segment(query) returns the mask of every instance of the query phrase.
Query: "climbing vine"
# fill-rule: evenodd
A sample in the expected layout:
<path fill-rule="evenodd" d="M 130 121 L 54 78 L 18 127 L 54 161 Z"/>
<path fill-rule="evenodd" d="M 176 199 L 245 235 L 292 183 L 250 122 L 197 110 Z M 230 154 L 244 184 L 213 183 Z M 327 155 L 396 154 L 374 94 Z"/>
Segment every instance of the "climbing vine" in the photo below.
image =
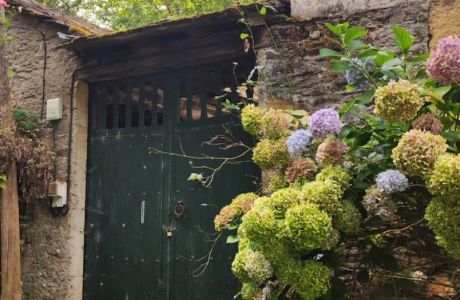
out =
<path fill-rule="evenodd" d="M 331 61 L 331 72 L 343 74 L 349 82 L 345 89 L 356 96 L 337 109 L 327 108 L 312 113 L 259 108 L 255 105 L 246 105 L 241 112 L 242 125 L 248 133 L 260 139 L 253 151 L 253 161 L 264 171 L 265 183 L 263 191 L 257 195 L 252 193 L 238 196 L 215 217 L 216 232 L 229 232 L 228 242 L 239 242 L 239 250 L 232 265 L 232 271 L 243 284 L 241 295 L 244 300 L 259 297 L 265 299 L 315 299 L 322 296 L 331 299 L 377 295 L 395 297 L 420 295 L 441 268 L 454 282 L 460 252 L 459 233 L 459 203 L 460 157 L 458 150 L 460 142 L 460 39 L 453 37 L 444 38 L 431 56 L 412 53 L 414 37 L 401 27 L 393 26 L 396 51 L 379 48 L 364 41 L 368 31 L 364 28 L 351 26 L 347 23 L 337 24 L 325 23 L 332 35 L 331 48 L 321 49 L 319 56 Z M 429 260 L 430 266 L 403 261 L 399 251 L 408 245 L 416 250 L 421 260 Z"/>

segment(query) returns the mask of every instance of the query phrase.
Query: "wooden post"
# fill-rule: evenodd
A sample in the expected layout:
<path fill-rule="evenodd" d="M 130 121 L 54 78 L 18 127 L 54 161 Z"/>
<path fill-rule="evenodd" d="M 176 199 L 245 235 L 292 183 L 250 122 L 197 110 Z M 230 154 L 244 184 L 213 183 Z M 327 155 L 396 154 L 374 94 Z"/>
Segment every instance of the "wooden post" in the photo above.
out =
<path fill-rule="evenodd" d="M 2 191 L 0 199 L 1 249 L 1 300 L 21 300 L 21 274 L 20 251 L 19 213 L 19 204 L 17 178 L 17 169 L 16 162 L 12 160 L 9 165 L 7 177 L 6 189 Z"/>
<path fill-rule="evenodd" d="M 0 200 L 0 252 L 1 256 L 0 260 L 1 272 L 0 280 L 1 286 L 0 300 L 21 300 L 22 296 L 21 289 L 21 272 L 20 249 L 19 205 L 18 189 L 17 166 L 15 158 L 10 158 L 7 174 L 7 181 L 5 190 L 1 191 Z M 12 102 L 9 94 L 8 65 L 4 50 L 4 41 L 0 45 L 0 117 L 2 118 L 1 127 L 6 128 L 14 128 L 11 112 Z M 0 8 L 0 17 L 5 17 L 5 11 Z M 0 34 L 5 30 L 0 26 Z"/>

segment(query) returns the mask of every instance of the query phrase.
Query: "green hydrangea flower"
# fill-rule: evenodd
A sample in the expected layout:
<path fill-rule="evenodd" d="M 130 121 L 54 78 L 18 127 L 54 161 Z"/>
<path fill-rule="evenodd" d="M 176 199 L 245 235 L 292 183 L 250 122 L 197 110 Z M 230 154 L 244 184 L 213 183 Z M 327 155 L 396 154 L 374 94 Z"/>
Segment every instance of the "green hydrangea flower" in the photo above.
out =
<path fill-rule="evenodd" d="M 272 209 L 268 208 L 268 203 L 266 203 L 270 201 L 270 198 L 258 198 L 253 207 L 247 214 L 243 216 L 241 225 L 240 226 L 241 230 L 245 232 L 246 236 L 252 241 L 258 244 L 262 244 L 269 243 L 275 239 L 280 230 L 280 225 L 279 220 L 276 219 L 275 214 Z"/>
<path fill-rule="evenodd" d="M 355 205 L 349 200 L 345 200 L 343 204 L 341 212 L 334 218 L 334 224 L 337 229 L 342 232 L 346 234 L 353 234 L 357 233 L 360 227 L 362 218 L 361 214 Z"/>
<path fill-rule="evenodd" d="M 273 267 L 274 273 L 279 280 L 285 284 L 291 284 L 298 279 L 298 274 L 296 270 L 303 264 L 298 254 L 294 252 L 291 246 L 288 241 L 281 238 L 279 238 L 268 244 L 261 244 L 260 247 L 262 251 L 265 256 L 270 262 Z"/>
<path fill-rule="evenodd" d="M 456 196 L 460 195 L 460 155 L 445 154 L 439 157 L 434 166 L 434 170 L 430 175 L 427 183 L 427 187 L 430 192 L 434 195 L 439 196 Z"/>
<path fill-rule="evenodd" d="M 231 205 L 241 209 L 243 213 L 247 213 L 252 207 L 255 201 L 255 200 L 260 197 L 254 193 L 244 193 L 239 195 L 232 201 Z"/>
<path fill-rule="evenodd" d="M 270 194 L 275 192 L 281 189 L 285 188 L 289 185 L 285 178 L 282 174 L 280 174 L 277 172 L 271 172 L 267 175 L 266 180 L 266 192 Z"/>
<path fill-rule="evenodd" d="M 431 201 L 426 210 L 425 218 L 428 222 L 429 227 L 434 231 L 438 245 L 446 249 L 447 252 L 455 259 L 460 260 L 460 206 L 456 205 L 452 205 L 449 201 L 446 201 L 442 198 L 436 198 Z M 457 195 L 458 202 L 460 202 L 460 196 Z"/>
<path fill-rule="evenodd" d="M 331 270 L 320 262 L 311 260 L 305 262 L 303 267 L 299 273 L 299 279 L 297 284 L 296 291 L 303 299 L 308 300 L 314 300 L 323 295 L 326 294 L 330 287 Z"/>
<path fill-rule="evenodd" d="M 214 222 L 216 232 L 220 232 L 227 229 L 232 226 L 235 225 L 236 220 L 240 218 L 243 214 L 243 211 L 239 208 L 235 206 L 230 205 L 226 205 L 228 206 L 223 207 L 217 216 L 216 215 Z"/>
<path fill-rule="evenodd" d="M 248 255 L 250 255 L 252 251 L 253 250 L 247 249 L 243 249 L 236 254 L 231 267 L 233 273 L 239 280 L 243 282 L 247 282 L 251 280 L 251 279 L 247 272 L 245 268 L 245 263 L 247 259 Z"/>
<path fill-rule="evenodd" d="M 317 174 L 316 179 L 317 181 L 321 181 L 325 182 L 329 180 L 330 180 L 336 183 L 341 187 L 342 191 L 345 191 L 350 187 L 351 183 L 352 177 L 347 171 L 347 170 L 340 166 L 334 166 L 330 165 L 321 170 L 321 172 Z"/>
<path fill-rule="evenodd" d="M 385 86 L 380 87 L 376 90 L 374 98 L 375 100 L 375 107 L 374 111 L 376 115 L 390 122 L 403 122 L 411 120 L 415 118 L 418 112 L 424 104 L 424 102 L 420 95 L 418 86 L 406 80 L 401 80 L 397 81 L 391 81 Z"/>
<path fill-rule="evenodd" d="M 338 241 L 338 232 L 333 228 L 331 217 L 326 213 L 322 211 L 315 204 L 302 204 L 291 207 L 286 213 L 285 226 L 286 234 L 299 250 L 309 250 L 319 249 L 328 250 L 335 246 Z"/>
<path fill-rule="evenodd" d="M 241 116 L 241 122 L 244 130 L 250 134 L 253 135 L 261 135 L 262 121 L 263 116 L 264 114 L 263 110 L 253 104 L 249 104 L 242 109 Z"/>
<path fill-rule="evenodd" d="M 284 188 L 272 194 L 268 205 L 270 209 L 272 209 L 276 218 L 280 219 L 284 218 L 285 212 L 291 207 L 296 204 L 300 203 L 301 197 L 301 192 L 293 188 Z"/>
<path fill-rule="evenodd" d="M 264 255 L 259 251 L 252 251 L 246 255 L 245 260 L 244 268 L 247 274 L 251 279 L 253 281 L 259 284 L 261 284 L 273 276 L 273 269 L 270 263 Z"/>
<path fill-rule="evenodd" d="M 343 194 L 341 187 L 335 182 L 331 180 L 324 181 L 317 181 L 309 182 L 304 185 L 302 189 L 302 200 L 308 203 L 312 203 L 318 205 L 320 209 L 325 211 L 332 216 L 333 216 L 339 213 L 342 207 L 341 201 Z"/>
<path fill-rule="evenodd" d="M 245 193 L 241 194 L 234 199 L 230 205 L 223 207 L 219 213 L 215 218 L 214 222 L 216 231 L 220 232 L 229 228 L 237 223 L 243 214 L 247 213 L 251 208 L 254 202 L 258 197 L 255 193 Z"/>
<path fill-rule="evenodd" d="M 287 114 L 280 110 L 270 109 L 263 115 L 261 125 L 264 138 L 265 137 L 272 140 L 276 140 L 284 137 L 288 137 L 290 134 L 289 128 L 290 122 Z"/>
<path fill-rule="evenodd" d="M 278 165 L 285 166 L 289 164 L 290 158 L 285 141 L 281 140 L 272 141 L 274 140 L 262 139 L 256 146 L 253 150 L 253 160 L 260 168 L 265 169 L 269 169 L 274 167 Z"/>
<path fill-rule="evenodd" d="M 254 300 L 257 295 L 259 291 L 256 287 L 254 283 L 250 282 L 248 283 L 243 283 L 243 285 L 241 291 L 241 296 L 243 300 Z"/>
<path fill-rule="evenodd" d="M 426 176 L 433 168 L 435 163 L 439 156 L 445 153 L 447 149 L 447 145 L 445 139 L 440 136 L 418 130 L 411 130 L 405 133 L 397 145 L 393 150 L 392 157 L 393 161 L 397 168 L 406 174 L 412 176 Z"/>

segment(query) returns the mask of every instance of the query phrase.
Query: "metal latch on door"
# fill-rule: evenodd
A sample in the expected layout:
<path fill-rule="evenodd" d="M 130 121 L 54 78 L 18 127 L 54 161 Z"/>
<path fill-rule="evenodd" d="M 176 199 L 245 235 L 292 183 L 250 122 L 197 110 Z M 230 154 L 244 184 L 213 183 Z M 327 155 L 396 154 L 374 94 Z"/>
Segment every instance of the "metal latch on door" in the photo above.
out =
<path fill-rule="evenodd" d="M 171 237 L 173 236 L 173 232 L 176 228 L 176 220 L 178 220 L 184 217 L 185 213 L 185 205 L 183 201 L 177 201 L 173 211 L 174 215 L 175 219 L 174 217 L 172 224 L 167 228 L 167 237 Z"/>

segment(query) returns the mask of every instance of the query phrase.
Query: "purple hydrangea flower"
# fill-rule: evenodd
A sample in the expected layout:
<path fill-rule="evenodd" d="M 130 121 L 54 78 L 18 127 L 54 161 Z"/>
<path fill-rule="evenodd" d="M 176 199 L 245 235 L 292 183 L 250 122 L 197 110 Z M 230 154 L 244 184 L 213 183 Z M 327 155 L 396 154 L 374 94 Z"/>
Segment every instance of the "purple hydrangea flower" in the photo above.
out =
<path fill-rule="evenodd" d="M 340 119 L 340 117 L 337 111 L 333 109 L 321 109 L 310 116 L 309 121 L 309 129 L 312 134 L 316 139 L 321 140 L 325 139 L 327 136 L 337 134 L 342 130 L 343 124 Z"/>
<path fill-rule="evenodd" d="M 401 192 L 405 191 L 408 187 L 409 183 L 407 177 L 401 172 L 397 170 L 388 170 L 377 175 L 376 182 L 378 189 L 382 192 L 387 194 L 391 194 L 397 192 Z"/>
<path fill-rule="evenodd" d="M 431 56 L 428 62 L 428 70 L 430 75 L 439 82 L 443 84 L 460 84 L 460 38 L 452 36 L 444 38 L 439 41 L 435 52 Z"/>
<path fill-rule="evenodd" d="M 288 151 L 291 157 L 294 158 L 299 157 L 303 152 L 307 150 L 307 148 L 311 143 L 312 138 L 312 134 L 307 130 L 300 129 L 292 133 L 290 137 L 287 140 L 287 145 Z"/>

